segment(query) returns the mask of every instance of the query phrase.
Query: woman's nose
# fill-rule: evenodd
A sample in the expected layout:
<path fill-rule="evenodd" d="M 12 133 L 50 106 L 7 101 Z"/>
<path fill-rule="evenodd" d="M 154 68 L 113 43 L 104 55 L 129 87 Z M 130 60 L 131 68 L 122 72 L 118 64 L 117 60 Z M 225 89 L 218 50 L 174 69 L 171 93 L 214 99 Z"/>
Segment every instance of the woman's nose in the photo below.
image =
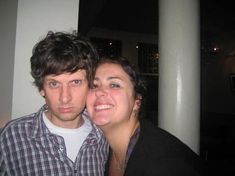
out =
<path fill-rule="evenodd" d="M 98 87 L 95 91 L 95 95 L 98 97 L 107 95 L 107 90 L 103 87 Z"/>

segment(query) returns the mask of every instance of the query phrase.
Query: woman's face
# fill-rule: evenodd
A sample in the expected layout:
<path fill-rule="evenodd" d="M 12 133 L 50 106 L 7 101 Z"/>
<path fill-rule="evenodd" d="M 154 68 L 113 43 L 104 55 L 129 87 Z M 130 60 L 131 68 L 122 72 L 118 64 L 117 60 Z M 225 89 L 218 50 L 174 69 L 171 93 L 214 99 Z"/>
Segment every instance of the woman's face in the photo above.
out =
<path fill-rule="evenodd" d="M 96 71 L 94 83 L 94 87 L 89 91 L 87 98 L 87 108 L 93 122 L 100 127 L 104 126 L 111 125 L 111 126 L 127 122 L 132 118 L 134 118 L 136 110 L 138 110 L 140 105 L 139 100 L 135 100 L 133 85 L 128 74 L 124 71 L 120 65 L 111 63 L 104 63 L 98 67 Z"/>

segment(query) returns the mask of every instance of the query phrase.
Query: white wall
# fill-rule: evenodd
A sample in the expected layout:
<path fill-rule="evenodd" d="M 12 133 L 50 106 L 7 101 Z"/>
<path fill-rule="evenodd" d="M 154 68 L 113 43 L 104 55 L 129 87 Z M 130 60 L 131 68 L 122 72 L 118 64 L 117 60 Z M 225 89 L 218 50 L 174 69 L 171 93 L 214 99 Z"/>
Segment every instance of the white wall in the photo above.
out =
<path fill-rule="evenodd" d="M 44 100 L 40 97 L 36 88 L 32 84 L 32 79 L 30 73 L 30 59 L 33 47 L 41 38 L 45 36 L 48 30 L 59 31 L 72 31 L 77 29 L 78 19 L 79 0 L 18 0 L 17 12 L 16 9 L 6 9 L 10 15 L 11 14 L 17 13 L 16 29 L 12 26 L 11 30 L 16 31 L 15 36 L 15 51 L 11 53 L 15 55 L 14 59 L 6 63 L 2 62 L 2 57 L 6 57 L 1 55 L 1 67 L 6 68 L 1 71 L 1 82 L 0 89 L 4 88 L 2 80 L 8 80 L 13 73 L 13 64 L 14 62 L 13 90 L 11 85 L 6 86 L 8 90 L 7 94 L 11 94 L 12 91 L 13 99 L 5 106 L 10 107 L 12 101 L 12 111 L 11 118 L 16 118 L 36 111 L 44 104 Z M 9 0 L 1 0 L 0 9 L 1 7 L 1 27 L 2 25 L 2 19 L 6 18 L 7 22 L 9 19 L 4 15 L 2 15 L 2 9 L 7 8 L 2 6 L 3 1 L 9 1 Z M 1 47 L 6 43 L 1 40 Z M 0 96 L 2 97 L 4 93 L 3 94 L 1 90 Z M 4 112 L 1 111 L 0 118 Z M 9 53 L 6 53 L 10 58 Z M 9 41 L 6 38 L 5 41 Z M 3 101 L 1 98 L 1 104 Z M 16 0 L 14 2 L 17 4 Z"/>
<path fill-rule="evenodd" d="M 12 102 L 13 78 L 14 60 L 15 40 L 16 22 L 17 0 L 0 0 L 0 36 L 1 40 L 0 45 L 0 126 L 1 128 L 2 124 L 9 120 L 11 116 Z"/>

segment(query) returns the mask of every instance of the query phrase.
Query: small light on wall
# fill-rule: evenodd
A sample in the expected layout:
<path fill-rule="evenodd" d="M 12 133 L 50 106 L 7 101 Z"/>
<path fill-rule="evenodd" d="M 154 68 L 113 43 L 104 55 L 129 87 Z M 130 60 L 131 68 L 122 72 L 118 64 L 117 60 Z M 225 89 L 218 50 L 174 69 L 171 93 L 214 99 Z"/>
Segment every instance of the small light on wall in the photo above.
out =
<path fill-rule="evenodd" d="M 214 51 L 218 51 L 220 49 L 218 47 L 214 47 L 213 49 Z"/>
<path fill-rule="evenodd" d="M 112 42 L 110 42 L 109 44 L 111 47 L 112 43 Z"/>
<path fill-rule="evenodd" d="M 136 49 L 138 49 L 138 45 L 136 45 Z"/>

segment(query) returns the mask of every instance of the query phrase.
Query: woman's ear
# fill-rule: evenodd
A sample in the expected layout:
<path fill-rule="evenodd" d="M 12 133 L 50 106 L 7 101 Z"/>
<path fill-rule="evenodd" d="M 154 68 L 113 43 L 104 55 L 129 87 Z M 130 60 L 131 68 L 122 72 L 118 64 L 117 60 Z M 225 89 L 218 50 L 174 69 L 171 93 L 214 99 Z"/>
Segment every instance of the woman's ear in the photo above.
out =
<path fill-rule="evenodd" d="M 142 96 L 141 95 L 138 95 L 136 96 L 135 105 L 134 109 L 136 110 L 139 110 L 141 106 L 142 100 Z"/>

